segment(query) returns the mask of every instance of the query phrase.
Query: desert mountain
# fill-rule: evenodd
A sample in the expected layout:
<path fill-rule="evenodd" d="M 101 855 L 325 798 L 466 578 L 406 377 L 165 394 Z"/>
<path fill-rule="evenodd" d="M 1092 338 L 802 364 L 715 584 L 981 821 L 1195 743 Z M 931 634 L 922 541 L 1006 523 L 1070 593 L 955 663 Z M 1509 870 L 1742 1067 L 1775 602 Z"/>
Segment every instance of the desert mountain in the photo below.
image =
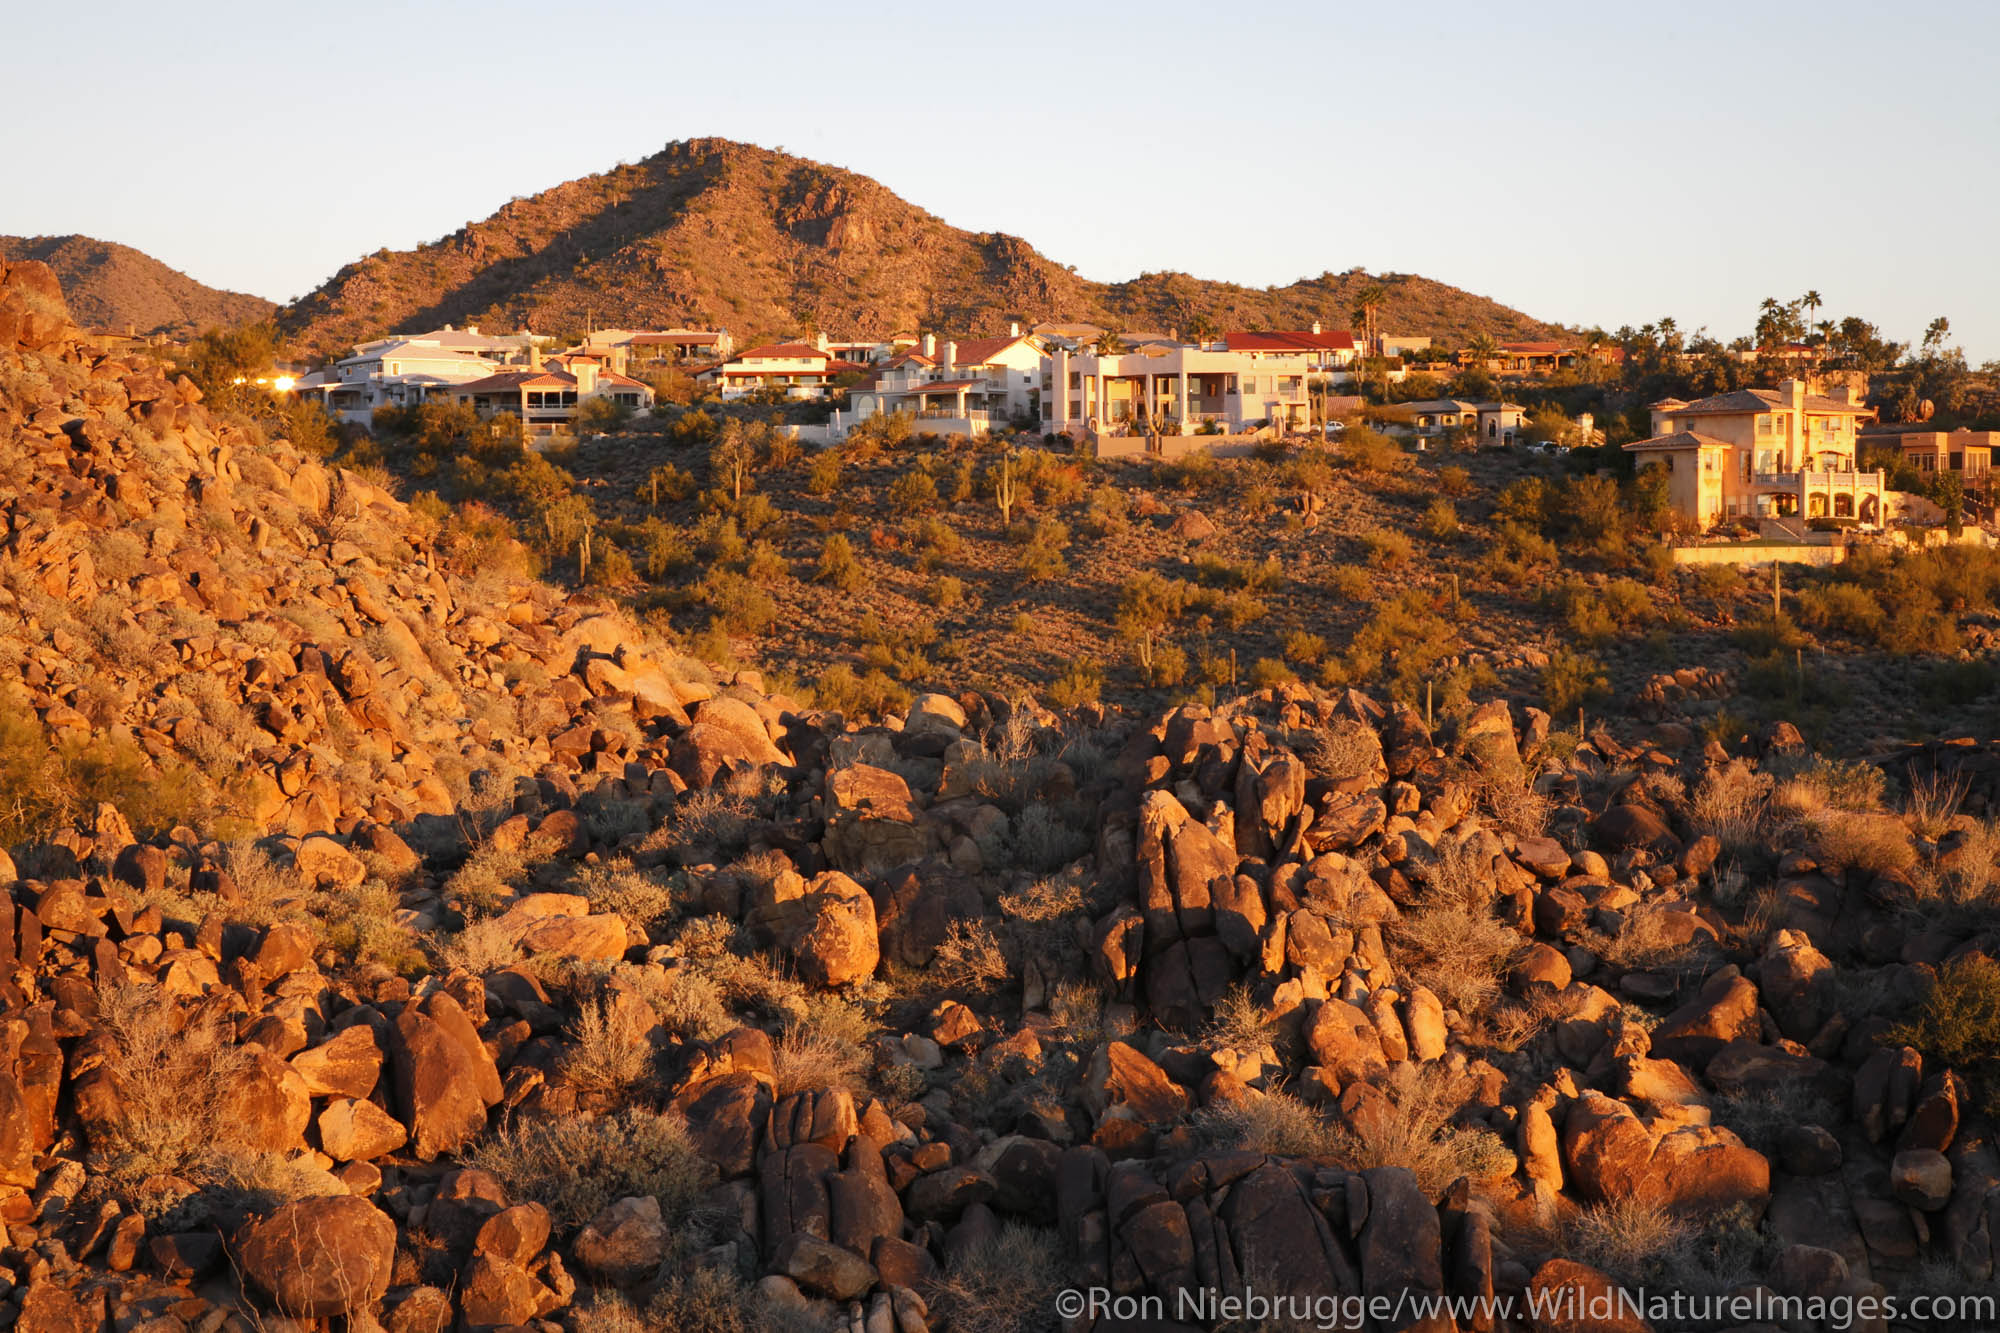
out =
<path fill-rule="evenodd" d="M 350 265 L 281 315 L 281 328 L 304 350 L 326 353 L 389 331 L 452 322 L 560 331 L 598 325 L 665 326 L 683 322 L 724 326 L 742 335 L 795 331 L 808 323 L 838 335 L 882 334 L 918 326 L 986 333 L 1012 320 L 1086 320 L 1127 328 L 1183 326 L 1200 314 L 1228 327 L 1344 322 L 1361 288 L 1379 280 L 1388 291 L 1380 314 L 1386 326 L 1459 339 L 1481 331 L 1500 338 L 1538 336 L 1551 327 L 1486 299 L 1415 275 L 1370 276 L 1357 270 L 1262 290 L 1164 272 L 1113 285 L 1086 280 L 1013 236 L 959 230 L 901 199 L 870 177 L 725 139 L 676 142 L 642 161 L 513 200 L 489 218 L 411 251 L 380 251 Z"/>
<path fill-rule="evenodd" d="M 214 326 L 232 326 L 265 319 L 278 307 L 257 296 L 211 288 L 132 247 L 80 235 L 28 237 L 0 236 L 0 255 L 15 260 L 34 260 L 48 264 L 60 280 L 71 311 L 80 324 L 119 331 L 131 325 L 138 333 L 190 334 Z"/>

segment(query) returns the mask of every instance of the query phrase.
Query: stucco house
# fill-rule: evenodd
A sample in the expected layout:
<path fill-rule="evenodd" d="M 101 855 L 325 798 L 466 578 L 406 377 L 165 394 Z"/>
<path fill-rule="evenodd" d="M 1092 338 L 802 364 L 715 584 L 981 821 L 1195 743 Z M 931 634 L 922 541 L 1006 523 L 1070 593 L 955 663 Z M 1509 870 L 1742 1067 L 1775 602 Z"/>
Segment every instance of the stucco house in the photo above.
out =
<path fill-rule="evenodd" d="M 1307 357 L 1316 371 L 1345 369 L 1358 358 L 1359 352 L 1353 333 L 1344 330 L 1326 331 L 1316 320 L 1309 329 L 1260 331 L 1234 330 L 1227 332 L 1222 339 L 1223 347 L 1231 351 Z"/>
<path fill-rule="evenodd" d="M 1664 468 L 1669 475 L 1669 491 L 1674 510 L 1705 525 L 1727 518 L 1850 518 L 1862 526 L 1880 526 L 1886 512 L 1885 474 L 1856 470 L 1860 424 L 1875 417 L 1850 386 L 1835 387 L 1831 397 L 1810 393 L 1802 380 L 1786 380 L 1774 390 L 1742 390 L 1693 401 L 1666 399 L 1651 406 L 1652 437 L 1625 445 L 1641 468 Z"/>
<path fill-rule="evenodd" d="M 724 400 L 742 397 L 762 389 L 777 389 L 792 398 L 821 398 L 833 395 L 835 378 L 849 371 L 862 371 L 867 368 L 835 357 L 823 346 L 797 341 L 759 345 L 743 351 L 730 360 L 706 367 L 695 374 L 697 382 L 713 386 Z"/>
<path fill-rule="evenodd" d="M 2000 445 L 2000 431 L 1978 431 L 1962 428 L 1953 431 L 1913 430 L 1903 427 L 1879 427 L 1863 430 L 1861 440 L 1864 445 L 1884 445 L 1895 448 L 1906 462 L 1921 471 L 1958 473 L 1966 482 L 1983 481 L 1991 474 L 1993 453 Z"/>
<path fill-rule="evenodd" d="M 453 392 L 456 402 L 472 406 L 483 419 L 504 412 L 520 416 L 524 430 L 531 435 L 548 435 L 568 430 L 582 404 L 602 397 L 635 410 L 652 406 L 654 393 L 645 383 L 602 368 L 593 357 L 574 355 L 561 358 L 561 364 L 503 370 L 482 379 L 456 386 Z"/>
<path fill-rule="evenodd" d="M 917 350 L 895 356 L 850 393 L 852 421 L 858 422 L 880 413 L 906 413 L 917 419 L 922 430 L 943 434 L 981 435 L 1016 421 L 1032 422 L 1038 419 L 1044 356 L 1040 343 L 1019 333 L 1017 328 L 1007 336 L 938 341 L 933 334 L 925 334 Z"/>
<path fill-rule="evenodd" d="M 1162 414 L 1185 435 L 1211 423 L 1228 433 L 1240 433 L 1267 422 L 1278 429 L 1303 429 L 1311 419 L 1309 380 L 1312 363 L 1307 356 L 1287 351 L 1214 350 L 1169 342 L 1151 342 L 1111 356 L 1058 344 L 1053 348 L 1040 400 L 1045 429 L 1057 433 L 1077 428 L 1093 432 L 1144 429 L 1144 422 Z"/>

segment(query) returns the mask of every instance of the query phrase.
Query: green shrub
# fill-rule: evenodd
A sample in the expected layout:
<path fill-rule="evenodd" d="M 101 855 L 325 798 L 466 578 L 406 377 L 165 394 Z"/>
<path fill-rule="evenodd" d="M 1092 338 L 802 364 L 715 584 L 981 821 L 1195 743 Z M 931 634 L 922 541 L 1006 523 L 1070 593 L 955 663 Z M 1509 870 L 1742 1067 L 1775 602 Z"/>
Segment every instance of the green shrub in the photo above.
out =
<path fill-rule="evenodd" d="M 2000 1114 L 2000 963 L 1983 954 L 1969 953 L 1944 964 L 1912 1018 L 1887 1032 L 1886 1041 L 1912 1046 L 1924 1055 L 1928 1067 L 1951 1067 L 1969 1080 L 1988 1114 Z"/>
<path fill-rule="evenodd" d="M 842 460 L 840 454 L 830 449 L 816 455 L 808 469 L 805 488 L 808 494 L 816 498 L 825 498 L 832 495 L 838 485 Z"/>
<path fill-rule="evenodd" d="M 1053 705 L 1059 708 L 1069 708 L 1098 701 L 1103 683 L 1103 670 L 1097 662 L 1087 658 L 1073 662 L 1048 688 L 1048 695 Z"/>
<path fill-rule="evenodd" d="M 844 592 L 857 591 L 864 581 L 864 574 L 851 542 L 845 534 L 835 532 L 826 537 L 815 573 L 815 579 Z"/>
<path fill-rule="evenodd" d="M 938 488 L 930 473 L 919 468 L 913 468 L 897 477 L 888 490 L 888 498 L 895 510 L 902 513 L 923 513 L 935 509 L 939 502 Z"/>
<path fill-rule="evenodd" d="M 1379 530 L 1364 533 L 1362 539 L 1369 563 L 1379 568 L 1391 569 L 1399 567 L 1408 561 L 1413 549 L 1411 542 L 1402 533 L 1391 530 Z"/>
<path fill-rule="evenodd" d="M 1307 666 L 1317 665 L 1326 657 L 1328 644 L 1323 636 L 1301 630 L 1293 630 L 1284 635 L 1283 646 L 1284 657 L 1291 662 Z"/>
<path fill-rule="evenodd" d="M 1609 694 L 1609 680 L 1604 668 L 1595 658 L 1564 647 L 1556 650 L 1540 677 L 1540 685 L 1546 708 L 1553 717 L 1564 717 Z"/>
<path fill-rule="evenodd" d="M 1448 500 L 1440 499 L 1432 502 L 1426 509 L 1419 523 L 1419 529 L 1425 537 L 1436 542 L 1455 541 L 1461 532 L 1460 520 L 1454 505 Z"/>

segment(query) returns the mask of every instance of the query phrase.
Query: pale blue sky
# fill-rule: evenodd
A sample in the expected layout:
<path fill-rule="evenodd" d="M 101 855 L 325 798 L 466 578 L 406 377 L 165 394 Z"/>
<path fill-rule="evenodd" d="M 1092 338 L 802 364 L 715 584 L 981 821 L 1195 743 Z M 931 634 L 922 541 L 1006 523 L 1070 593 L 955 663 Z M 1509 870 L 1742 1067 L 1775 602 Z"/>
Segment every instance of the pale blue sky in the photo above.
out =
<path fill-rule="evenodd" d="M 1011 232 L 1087 276 L 1110 281 L 1161 268 L 1262 286 L 1349 267 L 1422 273 L 1557 321 L 1615 326 L 1673 315 L 1686 330 L 1747 333 L 1760 298 L 1820 290 L 1830 314 L 1860 313 L 1905 341 L 1942 313 L 1974 361 L 2000 357 L 2000 276 L 1994 253 L 2000 113 L 1990 79 L 2000 7 L 1981 3 L 1576 3 L 1273 6 L 1204 4 L 964 6 L 723 3 L 702 6 L 473 3 L 238 4 L 28 6 L 8 18 L 7 97 L 16 117 L 0 145 L 0 233 L 85 233 L 139 247 L 205 282 L 289 300 L 362 253 L 434 239 L 520 195 L 647 155 L 669 140 L 719 134 L 862 171 L 958 227 Z"/>

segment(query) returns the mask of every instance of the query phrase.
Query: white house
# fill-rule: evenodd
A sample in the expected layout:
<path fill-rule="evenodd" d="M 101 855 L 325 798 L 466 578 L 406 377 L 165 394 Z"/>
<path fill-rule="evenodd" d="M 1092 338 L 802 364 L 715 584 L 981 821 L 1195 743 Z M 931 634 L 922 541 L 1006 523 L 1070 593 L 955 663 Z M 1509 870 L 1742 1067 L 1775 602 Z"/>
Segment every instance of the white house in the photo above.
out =
<path fill-rule="evenodd" d="M 361 345 L 354 354 L 297 380 L 293 388 L 301 394 L 319 394 L 329 409 L 346 420 L 367 424 L 376 409 L 386 406 L 409 406 L 422 402 L 435 393 L 491 375 L 503 367 L 499 361 L 422 338 L 392 338 Z"/>
<path fill-rule="evenodd" d="M 694 375 L 698 382 L 714 386 L 724 400 L 738 398 L 763 389 L 777 389 L 790 398 L 821 398 L 832 396 L 835 378 L 845 373 L 865 371 L 866 367 L 834 357 L 826 348 L 813 343 L 789 342 L 760 345 L 743 351 L 730 360 L 704 368 Z"/>
<path fill-rule="evenodd" d="M 1162 416 L 1186 435 L 1207 424 L 1234 435 L 1267 424 L 1280 429 L 1302 428 L 1310 422 L 1310 357 L 1285 350 L 1240 350 L 1201 348 L 1171 343 L 1152 343 L 1110 356 L 1058 344 L 1051 354 L 1041 402 L 1044 428 L 1055 433 L 1078 428 L 1096 433 L 1144 428 L 1145 422 Z"/>
<path fill-rule="evenodd" d="M 922 421 L 922 429 L 936 433 L 976 436 L 1018 421 L 1031 423 L 1038 420 L 1045 356 L 1038 341 L 1021 335 L 1016 324 L 1007 336 L 938 342 L 934 335 L 924 334 L 919 351 L 897 356 L 850 394 L 852 421 L 858 422 L 880 413 L 906 413 Z"/>

